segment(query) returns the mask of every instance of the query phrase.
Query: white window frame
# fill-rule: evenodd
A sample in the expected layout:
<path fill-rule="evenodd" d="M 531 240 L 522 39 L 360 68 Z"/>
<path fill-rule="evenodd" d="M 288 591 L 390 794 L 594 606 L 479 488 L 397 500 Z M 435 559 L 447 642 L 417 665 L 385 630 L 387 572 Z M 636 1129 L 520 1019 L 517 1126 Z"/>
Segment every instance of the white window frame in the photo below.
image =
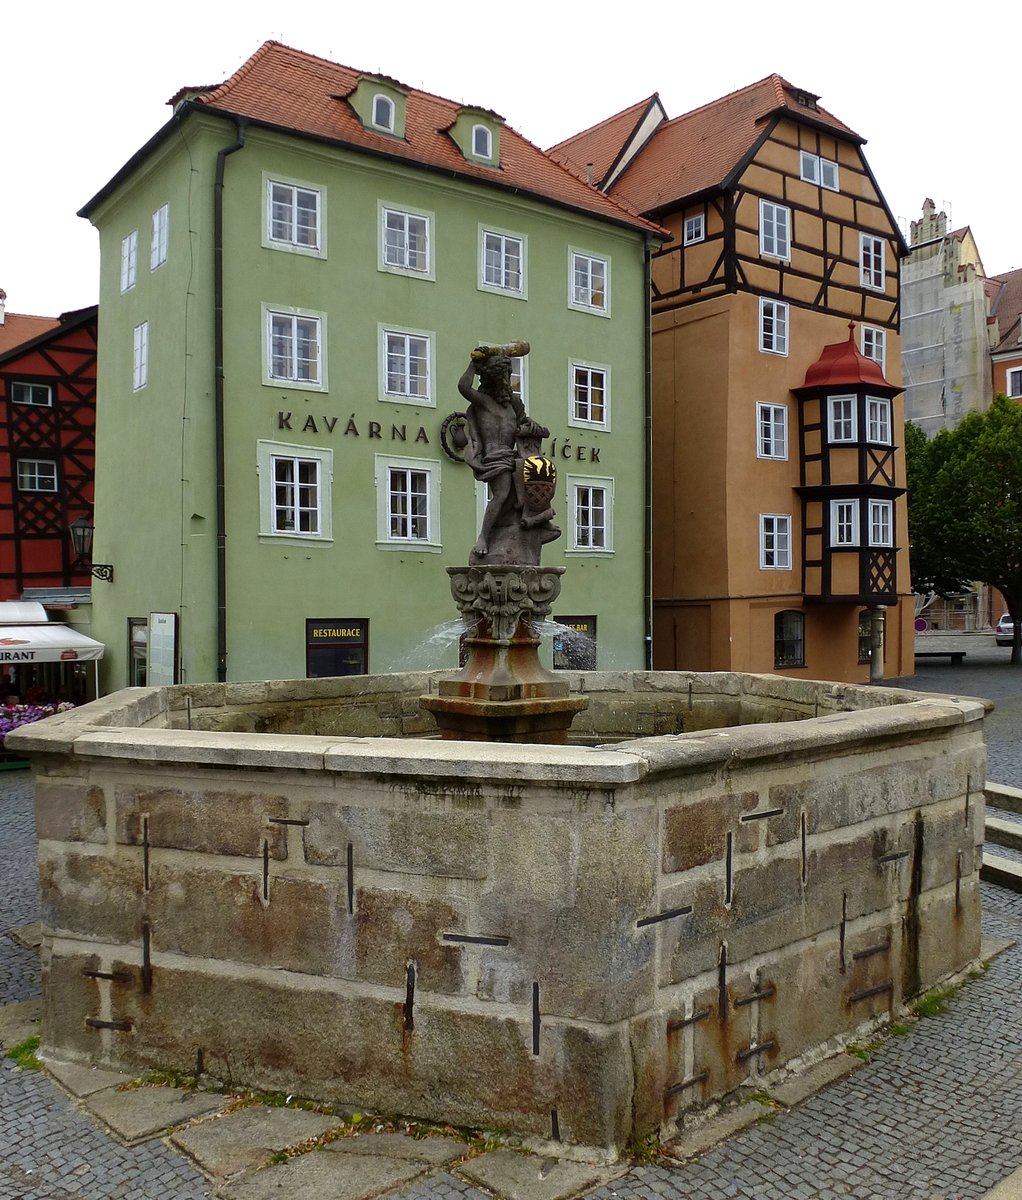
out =
<path fill-rule="evenodd" d="M 168 253 L 169 219 L 169 203 L 165 203 L 152 213 L 151 256 L 150 266 L 151 271 L 155 271 L 167 261 Z"/>
<path fill-rule="evenodd" d="M 149 321 L 143 321 L 135 326 L 133 332 L 132 373 L 132 386 L 134 392 L 138 392 L 147 386 L 148 378 L 149 333 Z"/>
<path fill-rule="evenodd" d="M 885 291 L 886 261 L 886 245 L 885 240 L 872 234 L 860 233 L 860 285 L 872 290 Z"/>
<path fill-rule="evenodd" d="M 267 544 L 283 541 L 313 545 L 333 542 L 332 528 L 333 451 L 328 448 L 315 447 L 258 439 L 256 443 L 257 473 L 259 480 L 259 531 L 260 541 Z M 274 462 L 281 459 L 318 462 L 317 498 L 319 533 L 275 528 L 276 499 Z"/>
<path fill-rule="evenodd" d="M 832 191 L 839 191 L 839 168 L 836 162 L 804 150 L 801 152 L 800 167 L 800 176 L 802 180 Z"/>
<path fill-rule="evenodd" d="M 761 297 L 759 301 L 759 351 L 784 356 L 788 356 L 789 305 L 784 302 Z"/>
<path fill-rule="evenodd" d="M 685 217 L 683 225 L 683 244 L 686 246 L 705 241 L 705 212 L 699 212 Z"/>
<path fill-rule="evenodd" d="M 568 308 L 609 318 L 611 313 L 611 259 L 607 256 L 597 255 L 586 250 L 569 248 L 568 271 Z M 598 268 L 602 269 L 603 283 L 602 291 L 595 285 L 594 278 Z"/>
<path fill-rule="evenodd" d="M 380 271 L 421 279 L 434 279 L 433 244 L 434 215 L 431 211 L 421 210 L 381 201 L 378 205 L 379 233 L 379 252 L 378 267 Z M 422 222 L 422 232 L 425 244 L 422 266 L 411 266 L 410 240 L 408 234 L 410 221 Z M 402 242 L 388 243 L 388 217 L 404 218 L 404 237 Z"/>
<path fill-rule="evenodd" d="M 827 418 L 828 438 L 829 444 L 852 444 L 858 440 L 857 419 L 857 397 L 853 395 L 827 396 Z"/>
<path fill-rule="evenodd" d="M 573 358 L 568 361 L 568 425 L 573 427 L 606 430 L 611 429 L 611 369 L 610 365 Z M 598 420 L 591 417 L 578 416 L 576 412 L 576 383 L 580 381 L 588 395 L 586 406 L 592 411 L 592 389 L 595 376 L 602 375 L 603 397 L 603 418 Z"/>
<path fill-rule="evenodd" d="M 788 406 L 761 402 L 756 403 L 757 439 L 757 457 L 764 459 L 788 460 Z"/>
<path fill-rule="evenodd" d="M 871 444 L 878 445 L 892 445 L 892 403 L 890 398 L 870 396 L 866 395 L 866 441 Z"/>
<path fill-rule="evenodd" d="M 1018 368 L 1008 368 L 1006 371 L 1006 392 L 1009 398 L 1017 398 L 1022 397 L 1022 367 Z"/>
<path fill-rule="evenodd" d="M 830 545 L 836 547 L 857 547 L 859 543 L 859 503 L 857 499 L 832 499 L 830 506 Z"/>
<path fill-rule="evenodd" d="M 375 93 L 372 98 L 371 105 L 371 117 L 370 124 L 376 129 L 394 134 L 396 122 L 396 106 L 392 98 L 383 93 Z M 388 119 L 378 120 L 378 105 L 382 102 Z"/>
<path fill-rule="evenodd" d="M 477 123 L 472 126 L 470 143 L 473 157 L 489 160 L 493 158 L 493 137 L 491 129 L 483 124 Z M 482 134 L 485 142 L 485 150 L 480 150 L 477 145 L 477 136 Z"/>
<path fill-rule="evenodd" d="M 263 353 L 263 384 L 279 388 L 325 391 L 328 387 L 326 346 L 327 332 L 327 321 L 325 313 L 286 306 L 262 303 Z M 316 377 L 307 379 L 297 377 L 296 337 L 299 322 L 308 322 L 316 329 Z M 274 318 L 290 320 L 292 328 L 292 347 L 290 355 L 290 372 L 286 374 L 274 374 Z"/>
<path fill-rule="evenodd" d="M 49 493 L 57 493 L 59 489 L 58 478 L 58 465 L 56 460 L 37 458 L 22 458 L 17 460 L 17 489 L 22 492 Z"/>
<path fill-rule="evenodd" d="M 863 356 L 875 362 L 880 368 L 882 373 L 885 373 L 886 361 L 886 330 L 863 324 L 860 328 L 860 346 Z"/>
<path fill-rule="evenodd" d="M 378 328 L 379 362 L 378 395 L 380 400 L 420 407 L 437 407 L 433 384 L 435 343 L 435 332 L 380 324 Z M 408 391 L 396 391 L 391 389 L 392 380 L 389 365 L 392 344 L 396 345 L 398 340 L 403 341 L 405 349 L 405 363 L 404 378 L 406 383 L 411 377 L 408 370 L 410 349 L 415 348 L 425 349 L 425 394 L 420 394 Z"/>
<path fill-rule="evenodd" d="M 835 161 L 820 157 L 820 186 L 825 189 L 837 192 L 840 190 L 839 179 L 839 166 Z"/>
<path fill-rule="evenodd" d="M 614 479 L 610 477 L 601 477 L 582 475 L 567 475 L 566 480 L 566 506 L 569 537 L 564 553 L 568 555 L 584 555 L 596 557 L 608 557 L 614 554 Z M 602 545 L 590 545 L 584 536 L 580 539 L 579 507 L 584 498 L 589 500 L 587 507 L 592 510 L 593 490 L 602 491 L 603 507 Z M 593 529 L 591 520 L 588 529 Z"/>
<path fill-rule="evenodd" d="M 442 549 L 440 518 L 441 463 L 437 460 L 421 458 L 375 454 L 375 480 L 377 503 L 377 548 L 387 550 L 440 553 Z M 427 536 L 423 538 L 393 536 L 391 532 L 391 470 L 424 472 L 427 476 L 426 507 Z"/>
<path fill-rule="evenodd" d="M 761 256 L 770 257 L 785 261 L 790 261 L 791 239 L 791 208 L 765 199 L 760 199 L 759 206 L 760 224 L 759 243 Z"/>
<path fill-rule="evenodd" d="M 121 259 L 120 290 L 122 294 L 130 290 L 137 284 L 137 252 L 138 232 L 136 228 L 123 238 L 121 244 Z"/>
<path fill-rule="evenodd" d="M 53 407 L 53 389 L 51 385 L 42 383 L 26 381 L 12 381 L 9 385 L 9 398 L 12 403 L 38 407 Z M 34 398 L 36 393 L 44 393 L 44 398 L 38 399 Z M 19 395 L 20 388 L 25 391 Z"/>
<path fill-rule="evenodd" d="M 759 517 L 760 570 L 792 570 L 791 529 L 791 514 L 761 513 Z"/>
<path fill-rule="evenodd" d="M 267 248 L 312 257 L 325 258 L 327 254 L 326 241 L 326 189 L 306 181 L 263 172 L 264 219 L 262 245 Z M 306 244 L 298 239 L 298 193 L 305 193 L 315 197 L 315 244 Z M 289 230 L 287 236 L 274 236 L 274 188 L 285 189 L 291 193 Z"/>
<path fill-rule="evenodd" d="M 498 228 L 494 226 L 479 224 L 479 273 L 478 286 L 481 290 L 520 299 L 527 299 L 527 238 L 522 234 Z M 519 267 L 518 286 L 510 286 L 500 282 L 495 282 L 488 278 L 488 260 L 489 238 L 499 242 L 500 266 L 501 277 L 505 278 L 507 265 L 507 249 L 509 243 L 517 243 Z"/>
<path fill-rule="evenodd" d="M 868 505 L 869 543 L 870 547 L 893 547 L 893 523 L 894 509 L 893 502 L 889 500 L 869 500 Z"/>

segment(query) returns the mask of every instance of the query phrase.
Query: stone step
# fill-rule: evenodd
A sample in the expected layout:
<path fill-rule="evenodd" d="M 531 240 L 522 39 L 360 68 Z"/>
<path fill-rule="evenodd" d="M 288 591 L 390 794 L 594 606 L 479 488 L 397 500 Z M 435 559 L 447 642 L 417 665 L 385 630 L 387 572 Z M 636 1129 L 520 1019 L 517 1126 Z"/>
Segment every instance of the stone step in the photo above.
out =
<path fill-rule="evenodd" d="M 987 781 L 985 785 L 986 800 L 988 805 L 994 808 L 1022 815 L 1022 789 Z"/>
<path fill-rule="evenodd" d="M 994 845 L 1007 847 L 1022 852 L 1022 822 L 1015 821 L 994 816 L 988 814 L 985 819 L 985 841 Z"/>
<path fill-rule="evenodd" d="M 1022 892 L 1022 863 L 984 851 L 980 873 L 981 879 L 1018 892 Z"/>

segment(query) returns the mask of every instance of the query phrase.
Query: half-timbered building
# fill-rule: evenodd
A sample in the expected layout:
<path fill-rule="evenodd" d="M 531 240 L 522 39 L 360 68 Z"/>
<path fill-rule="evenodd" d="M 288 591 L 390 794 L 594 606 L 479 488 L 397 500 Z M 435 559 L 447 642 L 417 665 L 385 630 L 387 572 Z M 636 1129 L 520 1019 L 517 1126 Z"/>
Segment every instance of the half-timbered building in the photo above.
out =
<path fill-rule="evenodd" d="M 654 663 L 661 668 L 767 670 L 854 681 L 879 672 L 880 613 L 884 611 L 883 662 L 886 674 L 911 673 L 913 663 L 899 376 L 899 263 L 905 244 L 863 154 L 863 139 L 817 103 L 819 97 L 772 76 L 670 121 L 656 95 L 553 148 L 554 156 L 674 234 L 652 262 Z"/>

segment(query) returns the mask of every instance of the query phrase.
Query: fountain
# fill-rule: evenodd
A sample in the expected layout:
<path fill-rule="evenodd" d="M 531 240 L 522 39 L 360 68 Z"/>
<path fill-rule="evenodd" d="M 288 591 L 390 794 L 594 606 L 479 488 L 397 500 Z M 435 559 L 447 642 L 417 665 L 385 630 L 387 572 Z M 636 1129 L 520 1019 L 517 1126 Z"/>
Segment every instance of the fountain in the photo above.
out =
<path fill-rule="evenodd" d="M 125 1070 L 170 1069 L 458 1125 L 503 1128 L 565 1152 L 611 1159 L 650 1131 L 669 1135 L 713 1099 L 834 1051 L 887 1021 L 917 994 L 967 969 L 979 955 L 979 872 L 985 769 L 981 702 L 885 689 L 735 673 L 542 671 L 536 653 L 537 628 L 559 587 L 559 572 L 539 565 L 539 547 L 553 537 L 551 464 L 538 452 L 542 431 L 503 395 L 506 349 L 477 354 L 461 379 L 469 411 L 447 425 L 455 449 L 491 489 L 485 519 L 468 566 L 450 569 L 453 595 L 472 633 L 462 671 L 131 688 L 11 733 L 7 744 L 33 758 L 43 923 L 43 1056 Z"/>
<path fill-rule="evenodd" d="M 438 695 L 423 696 L 422 706 L 432 713 L 444 739 L 565 744 L 573 716 L 588 705 L 585 697 L 570 697 L 567 682 L 541 667 L 538 654 L 540 639 L 534 627 L 548 615 L 560 591 L 561 568 L 540 568 L 540 547 L 561 535 L 552 523 L 556 465 L 541 453 L 541 443 L 550 431 L 529 418 L 511 385 L 511 357 L 529 354 L 528 342 L 475 348 L 458 387 L 469 404 L 468 414 L 454 413 L 444 423 L 477 479 L 488 484 L 489 498 L 469 567 L 448 567 L 454 599 L 468 629 L 466 662 L 456 677 L 440 682 Z"/>

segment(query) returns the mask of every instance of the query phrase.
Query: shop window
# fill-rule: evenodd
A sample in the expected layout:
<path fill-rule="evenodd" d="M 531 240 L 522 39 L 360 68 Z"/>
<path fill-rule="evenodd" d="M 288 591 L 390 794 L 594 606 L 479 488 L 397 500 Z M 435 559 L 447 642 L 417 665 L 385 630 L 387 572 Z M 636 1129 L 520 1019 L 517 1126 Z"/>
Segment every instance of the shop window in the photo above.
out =
<path fill-rule="evenodd" d="M 325 619 L 306 619 L 306 677 L 311 678 L 368 674 L 369 619 L 340 617 Z"/>
<path fill-rule="evenodd" d="M 590 616 L 555 616 L 554 621 L 565 627 L 565 633 L 553 636 L 553 665 L 555 669 L 574 670 L 597 670 L 597 620 L 594 614 Z"/>
<path fill-rule="evenodd" d="M 776 614 L 774 620 L 774 667 L 800 667 L 805 665 L 804 642 L 804 616 L 800 611 L 788 610 Z"/>

